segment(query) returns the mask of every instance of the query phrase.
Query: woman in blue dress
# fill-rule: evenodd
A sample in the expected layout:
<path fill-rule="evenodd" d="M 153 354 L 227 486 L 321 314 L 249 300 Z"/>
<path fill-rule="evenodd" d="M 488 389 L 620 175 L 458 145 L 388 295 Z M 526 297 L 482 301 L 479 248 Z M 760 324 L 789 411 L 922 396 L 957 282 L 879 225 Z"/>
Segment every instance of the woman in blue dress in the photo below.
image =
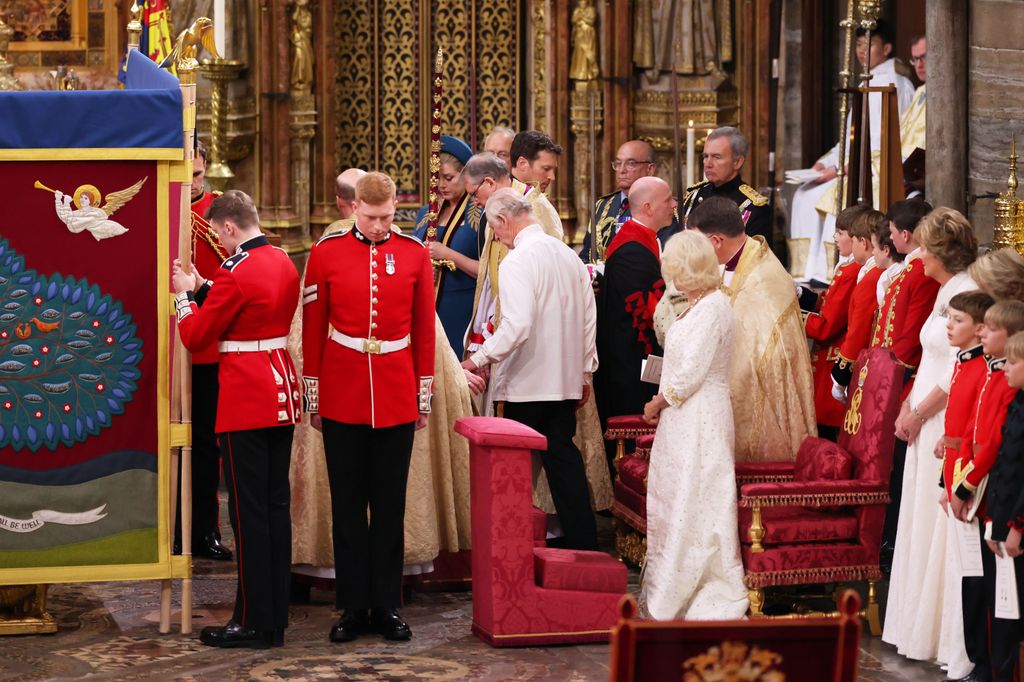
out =
<path fill-rule="evenodd" d="M 458 357 L 462 359 L 464 338 L 472 312 L 479 258 L 478 228 L 481 211 L 475 205 L 472 197 L 466 194 L 461 172 L 464 165 L 472 155 L 470 147 L 460 139 L 442 135 L 439 214 L 436 240 L 428 244 L 431 258 L 436 261 L 451 261 L 455 266 L 454 271 L 443 265 L 438 267 L 435 279 L 435 307 L 449 342 Z M 415 236 L 426 242 L 428 206 L 423 206 L 417 214 Z"/>

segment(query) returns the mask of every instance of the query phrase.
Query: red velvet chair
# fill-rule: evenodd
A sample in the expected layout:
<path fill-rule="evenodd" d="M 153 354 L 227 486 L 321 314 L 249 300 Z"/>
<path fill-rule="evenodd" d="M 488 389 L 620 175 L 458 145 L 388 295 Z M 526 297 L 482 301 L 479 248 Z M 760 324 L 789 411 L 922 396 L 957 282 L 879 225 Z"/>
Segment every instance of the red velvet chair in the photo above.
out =
<path fill-rule="evenodd" d="M 510 420 L 485 417 L 459 418 L 454 429 L 470 441 L 471 473 L 473 612 L 473 633 L 492 646 L 511 646 L 599 642 L 607 642 L 617 617 L 616 604 L 626 591 L 627 573 L 625 565 L 605 553 L 555 549 L 535 545 L 532 499 L 532 450 L 546 450 L 546 439 L 531 428 Z"/>
<path fill-rule="evenodd" d="M 616 526 L 616 550 L 619 556 L 634 565 L 642 566 L 646 553 L 646 501 L 649 460 L 655 429 L 644 422 L 640 415 L 609 418 L 604 438 L 616 441 L 614 496 L 612 511 Z M 738 464 L 736 468 L 737 484 L 776 482 L 793 480 L 792 463 L 774 463 Z M 635 449 L 627 452 L 627 442 L 635 440 Z"/>
<path fill-rule="evenodd" d="M 860 621 L 857 614 L 860 600 L 855 592 L 848 590 L 841 598 L 839 616 L 767 622 L 763 620 L 720 621 L 649 621 L 636 619 L 637 605 L 631 596 L 624 597 L 620 604 L 620 619 L 612 634 L 610 677 L 611 682 L 660 682 L 667 679 L 694 682 L 701 680 L 786 680 L 790 682 L 853 682 L 857 677 L 859 657 Z"/>
<path fill-rule="evenodd" d="M 739 528 L 746 586 L 750 592 L 752 615 L 761 613 L 766 587 L 868 580 L 868 620 L 873 635 L 881 632 L 874 582 L 882 578 L 879 562 L 882 529 L 886 511 L 894 441 L 894 425 L 899 409 L 904 370 L 888 349 L 870 349 L 862 352 L 855 366 L 848 410 L 836 444 L 819 438 L 807 438 L 801 446 L 796 462 L 787 465 L 793 480 L 740 485 Z"/>

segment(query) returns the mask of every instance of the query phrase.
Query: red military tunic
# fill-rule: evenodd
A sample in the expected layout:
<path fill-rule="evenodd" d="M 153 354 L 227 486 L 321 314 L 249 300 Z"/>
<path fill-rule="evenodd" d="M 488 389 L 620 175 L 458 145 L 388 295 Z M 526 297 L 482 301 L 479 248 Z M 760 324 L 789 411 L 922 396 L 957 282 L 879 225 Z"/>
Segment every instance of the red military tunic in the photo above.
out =
<path fill-rule="evenodd" d="M 294 265 L 284 251 L 270 245 L 266 237 L 261 235 L 240 244 L 238 253 L 225 261 L 215 275 L 202 306 L 197 305 L 190 291 L 176 297 L 179 328 L 184 345 L 191 351 L 206 347 L 215 341 L 236 342 L 275 341 L 279 347 L 268 350 L 219 352 L 219 395 L 216 424 L 217 433 L 294 424 L 299 411 L 299 395 L 295 369 L 284 345 L 298 300 L 299 278 Z"/>
<path fill-rule="evenodd" d="M 972 417 L 978 401 L 979 394 L 987 378 L 988 372 L 987 364 L 980 345 L 958 353 L 951 380 L 945 415 L 943 468 L 941 476 L 942 485 L 946 488 L 947 496 L 951 498 L 956 464 L 959 456 L 959 451 L 965 438 L 970 438 L 974 425 Z"/>
<path fill-rule="evenodd" d="M 433 274 L 429 254 L 420 241 L 392 230 L 383 240 L 374 244 L 355 227 L 349 232 L 326 235 L 311 249 L 303 291 L 303 337 L 305 410 L 338 422 L 383 428 L 416 421 L 418 414 L 429 412 L 435 359 L 435 317 L 433 295 Z M 336 331 L 354 340 L 369 340 L 368 350 L 373 351 L 373 342 L 399 342 L 409 336 L 410 342 L 404 348 L 386 353 L 363 352 L 343 345 L 332 337 Z"/>
<path fill-rule="evenodd" d="M 205 192 L 191 202 L 191 248 L 193 265 L 203 279 L 211 280 L 224 260 L 228 258 L 228 254 L 209 222 L 204 218 L 213 200 L 221 194 L 217 192 Z M 192 364 L 215 364 L 220 359 L 216 341 L 207 347 L 192 352 Z"/>
<path fill-rule="evenodd" d="M 921 329 L 931 312 L 940 286 L 938 282 L 924 274 L 923 265 L 918 257 L 912 257 L 906 266 L 890 283 L 873 332 L 872 347 L 887 347 L 892 349 L 898 361 L 908 368 L 915 370 L 920 361 L 922 352 L 919 336 Z"/>
<path fill-rule="evenodd" d="M 940 286 L 938 282 L 924 274 L 923 265 L 919 257 L 913 255 L 908 258 L 907 265 L 891 282 L 881 306 L 873 334 L 871 347 L 891 348 L 897 360 L 915 374 L 922 355 L 922 349 L 919 336 L 923 325 L 931 313 Z M 913 377 L 905 383 L 902 399 L 909 395 L 913 382 Z"/>
<path fill-rule="evenodd" d="M 858 280 L 849 301 L 847 330 L 837 351 L 837 357 L 832 370 L 832 376 L 840 385 L 849 386 L 852 376 L 852 369 L 861 351 L 870 346 L 872 331 L 878 309 L 877 292 L 877 282 L 884 270 L 874 265 L 867 266 L 858 273 Z"/>
<path fill-rule="evenodd" d="M 993 467 L 1002 439 L 1002 431 L 1009 405 L 1017 391 L 1007 384 L 1003 371 L 1006 358 L 989 358 L 986 379 L 979 392 L 974 411 L 973 428 L 969 428 L 961 444 L 958 460 L 954 465 L 952 492 L 964 501 L 974 493 Z M 982 500 L 978 516 L 983 518 L 985 504 Z"/>
<path fill-rule="evenodd" d="M 814 351 L 811 357 L 814 375 L 816 418 L 818 424 L 837 427 L 841 425 L 845 414 L 845 406 L 832 396 L 832 385 L 831 370 L 847 331 L 850 303 L 856 284 L 861 265 L 852 261 L 838 268 L 830 285 L 818 301 L 818 309 L 807 316 L 805 330 L 808 338 L 814 341 Z"/>

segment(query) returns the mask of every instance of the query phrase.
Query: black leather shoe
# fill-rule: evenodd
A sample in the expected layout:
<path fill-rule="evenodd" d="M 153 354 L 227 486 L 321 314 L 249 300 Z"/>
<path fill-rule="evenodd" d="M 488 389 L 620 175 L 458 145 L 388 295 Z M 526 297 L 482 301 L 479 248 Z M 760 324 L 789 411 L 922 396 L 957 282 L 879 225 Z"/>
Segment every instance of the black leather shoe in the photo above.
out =
<path fill-rule="evenodd" d="M 226 626 L 218 627 L 207 627 L 203 629 L 200 639 L 205 645 L 224 648 L 246 648 L 261 649 L 270 647 L 263 633 L 243 626 L 237 622 L 231 621 Z"/>
<path fill-rule="evenodd" d="M 345 610 L 342 615 L 337 624 L 331 628 L 329 635 L 330 641 L 336 643 L 343 643 L 352 641 L 369 630 L 369 618 L 366 610 Z"/>
<path fill-rule="evenodd" d="M 192 551 L 193 555 L 214 560 L 227 561 L 232 559 L 232 552 L 221 544 L 220 539 L 216 533 L 209 533 L 200 542 L 195 543 Z"/>
<path fill-rule="evenodd" d="M 371 613 L 371 626 L 374 632 L 381 634 L 386 639 L 394 641 L 407 641 L 412 637 L 411 629 L 399 615 L 395 609 L 373 609 Z"/>
<path fill-rule="evenodd" d="M 276 629 L 274 630 L 264 631 L 264 639 L 269 646 L 276 647 L 280 647 L 284 646 L 284 629 Z"/>

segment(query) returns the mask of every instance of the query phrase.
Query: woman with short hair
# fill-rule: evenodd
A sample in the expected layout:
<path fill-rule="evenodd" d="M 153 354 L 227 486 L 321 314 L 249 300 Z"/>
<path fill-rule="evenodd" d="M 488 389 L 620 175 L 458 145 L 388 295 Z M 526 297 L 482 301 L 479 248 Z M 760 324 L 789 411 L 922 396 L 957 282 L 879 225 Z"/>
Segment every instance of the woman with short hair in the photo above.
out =
<path fill-rule="evenodd" d="M 664 360 L 659 392 L 643 409 L 646 422 L 658 425 L 650 459 L 647 501 L 647 556 L 642 580 L 641 601 L 645 613 L 656 619 L 726 619 L 743 617 L 749 607 L 739 548 L 734 457 L 734 426 L 729 384 L 735 317 L 723 291 L 718 260 L 707 236 L 695 230 L 684 230 L 670 239 L 662 255 L 662 274 L 690 301 L 687 308 L 670 327 L 666 335 Z"/>

